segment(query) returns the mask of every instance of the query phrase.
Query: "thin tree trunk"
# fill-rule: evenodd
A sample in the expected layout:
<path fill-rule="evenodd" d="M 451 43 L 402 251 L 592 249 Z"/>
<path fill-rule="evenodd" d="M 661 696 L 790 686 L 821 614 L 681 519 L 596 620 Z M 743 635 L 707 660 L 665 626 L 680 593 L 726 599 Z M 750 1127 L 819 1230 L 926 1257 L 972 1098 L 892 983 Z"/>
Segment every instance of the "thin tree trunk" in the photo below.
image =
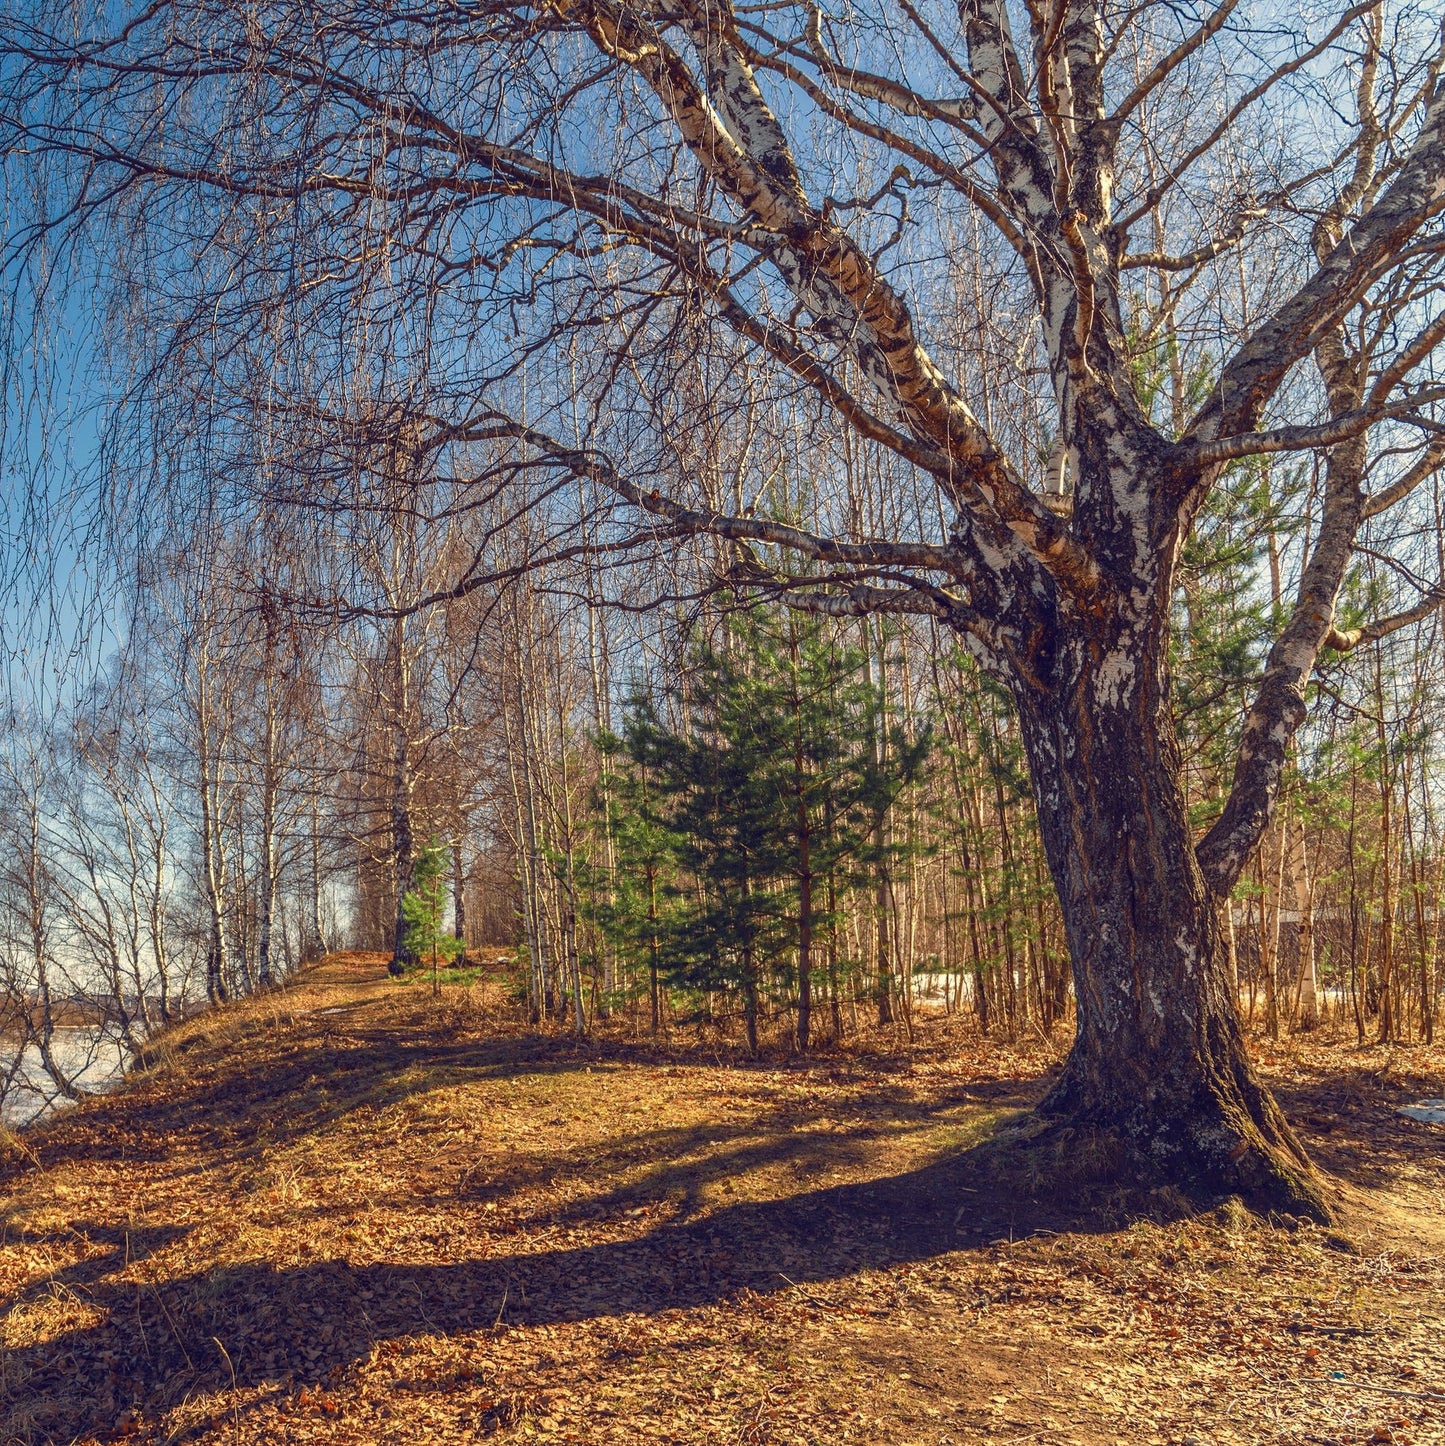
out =
<path fill-rule="evenodd" d="M 826 886 L 828 915 L 826 958 L 829 992 L 829 1003 L 832 1038 L 835 1044 L 842 1042 L 843 1032 L 838 966 L 838 947 L 836 879 L 833 870 L 828 870 Z"/>
<path fill-rule="evenodd" d="M 1385 728 L 1383 674 L 1379 647 L 1375 651 L 1377 741 L 1379 748 L 1381 815 L 1382 922 L 1378 975 L 1379 1001 L 1378 1043 L 1387 1043 L 1395 1040 L 1396 1030 L 1394 959 L 1395 925 L 1393 805 L 1393 780 L 1388 741 Z"/>
<path fill-rule="evenodd" d="M 814 927 L 813 910 L 812 832 L 807 790 L 807 778 L 803 731 L 803 702 L 798 692 L 798 652 L 796 632 L 790 631 L 790 656 L 793 686 L 794 734 L 793 784 L 795 798 L 797 841 L 797 875 L 799 891 L 796 1040 L 798 1050 L 806 1055 L 810 1045 L 812 1010 L 812 954 Z"/>
<path fill-rule="evenodd" d="M 1293 877 L 1299 920 L 1299 987 L 1297 993 L 1296 1019 L 1298 1028 L 1306 1032 L 1314 1030 L 1319 1025 L 1319 1016 L 1314 918 L 1314 882 L 1309 866 L 1306 831 L 1302 820 L 1299 825 L 1298 844 L 1294 859 Z"/>
<path fill-rule="evenodd" d="M 412 681 L 405 617 L 394 621 L 390 640 L 386 682 L 390 691 L 388 720 L 391 731 L 391 791 L 389 810 L 393 903 L 391 972 L 400 973 L 414 960 L 406 944 L 407 923 L 404 912 L 405 898 L 412 885 L 415 862 L 415 841 L 412 812 L 415 783 L 411 763 Z"/>
<path fill-rule="evenodd" d="M 322 912 L 322 878 L 321 874 L 319 824 L 317 811 L 313 804 L 310 839 L 310 866 L 309 912 L 313 946 L 319 957 L 324 957 L 330 950 L 324 927 Z"/>
<path fill-rule="evenodd" d="M 463 967 L 467 962 L 467 926 L 465 896 L 465 871 L 463 865 L 461 837 L 457 837 L 451 849 L 454 932 L 462 947 L 455 961 L 455 967 Z"/>
<path fill-rule="evenodd" d="M 196 699 L 198 787 L 203 879 L 207 908 L 206 984 L 208 999 L 212 1004 L 223 1003 L 229 998 L 225 884 L 225 861 L 218 814 L 219 801 L 218 762 L 212 726 L 208 652 L 202 647 L 196 659 Z"/>

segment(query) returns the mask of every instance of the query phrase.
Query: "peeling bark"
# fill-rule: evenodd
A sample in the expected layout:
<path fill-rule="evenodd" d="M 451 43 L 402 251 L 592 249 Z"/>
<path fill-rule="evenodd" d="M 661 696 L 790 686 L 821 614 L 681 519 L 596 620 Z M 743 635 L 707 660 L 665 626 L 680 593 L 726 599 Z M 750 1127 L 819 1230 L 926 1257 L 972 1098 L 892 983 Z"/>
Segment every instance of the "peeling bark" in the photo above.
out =
<path fill-rule="evenodd" d="M 1160 647 L 1121 647 L 1117 637 L 1075 636 L 1061 646 L 1053 688 L 1046 694 L 1015 690 L 1040 806 L 1041 833 L 1063 910 L 1078 1000 L 1078 1033 L 1063 1075 L 1041 1108 L 1046 1115 L 1107 1131 L 1123 1144 L 1132 1174 L 1145 1182 L 1185 1184 L 1203 1194 L 1238 1193 L 1260 1205 L 1323 1216 L 1326 1212 L 1307 1157 L 1249 1062 L 1230 984 L 1228 945 L 1218 907 L 1194 857 Z"/>

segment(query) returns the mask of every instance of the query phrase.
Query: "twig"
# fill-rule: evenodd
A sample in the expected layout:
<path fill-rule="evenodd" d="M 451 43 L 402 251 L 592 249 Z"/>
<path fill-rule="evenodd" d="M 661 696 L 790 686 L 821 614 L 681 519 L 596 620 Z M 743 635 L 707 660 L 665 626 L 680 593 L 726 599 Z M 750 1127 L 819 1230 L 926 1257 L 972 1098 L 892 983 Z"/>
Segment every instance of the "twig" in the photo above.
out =
<path fill-rule="evenodd" d="M 1239 1362 L 1255 1374 L 1262 1381 L 1276 1391 L 1289 1378 L 1271 1378 L 1251 1362 L 1241 1357 Z"/>
<path fill-rule="evenodd" d="M 775 1404 L 773 1398 L 775 1387 L 770 1387 L 754 1409 L 752 1422 L 745 1422 L 739 1431 L 737 1439 L 738 1446 L 747 1446 L 748 1442 L 758 1443 L 764 1439 L 760 1434 L 763 1428 L 764 1412 L 772 1409 Z"/>
<path fill-rule="evenodd" d="M 501 1323 L 507 1302 L 509 1293 L 509 1282 L 504 1285 L 504 1291 L 500 1306 L 492 1327 L 493 1331 L 497 1330 Z"/>
<path fill-rule="evenodd" d="M 965 1214 L 969 1212 L 971 1208 L 970 1204 L 966 1203 L 957 1208 L 952 1225 L 957 1229 Z"/>
<path fill-rule="evenodd" d="M 233 1395 L 233 1421 L 236 1440 L 239 1446 L 241 1431 L 239 1417 L 239 1408 L 237 1380 L 234 1365 L 228 1352 L 218 1337 L 212 1336 L 211 1338 L 221 1352 L 230 1373 Z"/>
<path fill-rule="evenodd" d="M 814 1295 L 782 1272 L 777 1270 L 774 1274 L 799 1291 L 807 1301 L 821 1308 L 836 1310 L 845 1310 L 851 1308 L 845 1304 L 830 1301 Z M 850 1307 L 857 1312 L 878 1317 L 885 1317 L 889 1315 L 889 1310 L 858 1306 Z"/>
<path fill-rule="evenodd" d="M 837 1304 L 814 1295 L 782 1272 L 776 1271 L 777 1276 L 796 1289 L 811 1303 L 826 1309 L 841 1309 Z"/>
<path fill-rule="evenodd" d="M 36 1170 L 43 1170 L 43 1166 L 39 1157 L 18 1132 L 6 1127 L 3 1131 L 3 1140 L 5 1145 L 23 1155 L 32 1165 Z"/>
<path fill-rule="evenodd" d="M 172 1442 L 192 1428 L 194 1423 L 188 1423 L 182 1418 L 162 1442 L 162 1446 L 171 1446 Z M 174 1410 L 173 1414 L 180 1415 L 189 1403 L 194 1391 L 188 1389 L 179 1406 Z"/>
<path fill-rule="evenodd" d="M 438 1329 L 428 1315 L 425 1308 L 425 1298 L 420 1285 L 413 1280 L 406 1282 L 416 1294 L 418 1299 L 418 1312 L 425 1324 L 434 1332 Z"/>
<path fill-rule="evenodd" d="M 144 1283 L 149 1286 L 186 1360 L 188 1368 L 194 1373 L 196 1368 L 188 1353 L 185 1343 L 160 1291 L 153 1280 L 146 1279 Z"/>
<path fill-rule="evenodd" d="M 143 1285 L 139 1280 L 136 1284 L 136 1294 L 134 1298 L 138 1328 L 148 1363 L 155 1364 L 149 1346 L 148 1337 L 145 1331 L 142 1308 L 143 1294 Z"/>

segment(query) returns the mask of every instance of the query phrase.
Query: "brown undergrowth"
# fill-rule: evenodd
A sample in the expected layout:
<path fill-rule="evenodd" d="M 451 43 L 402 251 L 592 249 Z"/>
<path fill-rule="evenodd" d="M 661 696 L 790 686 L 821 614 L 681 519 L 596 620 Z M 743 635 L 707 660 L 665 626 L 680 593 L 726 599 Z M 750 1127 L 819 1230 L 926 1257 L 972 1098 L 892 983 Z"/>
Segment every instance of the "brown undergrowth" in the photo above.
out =
<path fill-rule="evenodd" d="M 1057 1056 L 1044 1044 L 1004 1047 L 943 1019 L 922 1024 L 912 1046 L 890 1040 L 809 1061 L 738 1062 L 715 1050 L 664 1049 L 620 1038 L 583 1042 L 528 1031 L 494 982 L 443 993 L 387 981 L 379 956 L 332 956 L 288 990 L 178 1026 L 120 1094 L 88 1101 L 10 1143 L 0 1180 L 4 1306 L 0 1441 L 445 1442 L 897 1443 L 1333 1442 L 1445 1440 L 1445 1212 L 1439 1128 L 1398 1117 L 1394 1105 L 1441 1089 L 1442 1050 L 1365 1048 L 1314 1040 L 1257 1045 L 1261 1066 L 1320 1162 L 1345 1223 L 1340 1232 L 1252 1217 L 1230 1204 L 1197 1214 L 1182 1197 L 1068 1199 L 1018 1168 L 1003 1182 L 991 1142 L 1040 1096 Z"/>

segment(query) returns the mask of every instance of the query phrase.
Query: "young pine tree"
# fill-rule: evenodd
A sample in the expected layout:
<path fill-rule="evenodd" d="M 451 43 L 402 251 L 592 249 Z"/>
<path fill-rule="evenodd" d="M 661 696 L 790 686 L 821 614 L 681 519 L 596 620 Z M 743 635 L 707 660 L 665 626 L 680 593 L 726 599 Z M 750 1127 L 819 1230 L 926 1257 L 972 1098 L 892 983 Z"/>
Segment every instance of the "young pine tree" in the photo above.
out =
<path fill-rule="evenodd" d="M 816 943 L 835 922 L 825 902 L 882 863 L 879 822 L 903 790 L 919 777 L 932 742 L 926 735 L 909 744 L 890 735 L 879 748 L 879 701 L 864 672 L 862 654 L 840 647 L 823 624 L 788 614 L 776 617 L 759 610 L 731 622 L 727 650 L 699 647 L 690 659 L 685 686 L 676 690 L 680 726 L 668 727 L 651 698 L 638 694 L 628 708 L 620 741 L 628 778 L 613 789 L 626 817 L 618 821 L 619 876 L 608 916 L 619 944 L 645 945 L 651 977 L 685 988 L 740 992 L 749 1048 L 757 1049 L 760 994 L 770 977 L 791 977 L 796 999 L 795 1037 L 801 1050 L 811 1041 Z"/>
<path fill-rule="evenodd" d="M 775 870 L 783 887 L 790 948 L 795 964 L 796 1042 L 800 1052 L 809 1049 L 812 1028 L 814 953 L 819 934 L 836 923 L 822 901 L 894 862 L 902 849 L 886 840 L 880 823 L 904 790 L 919 780 L 933 745 L 927 729 L 911 741 L 884 724 L 879 689 L 868 680 L 864 653 L 843 646 L 824 622 L 788 611 L 776 617 L 760 611 L 749 616 L 739 628 L 739 652 L 749 660 L 751 677 L 746 717 L 754 736 L 754 753 L 765 773 L 765 794 L 776 799 L 769 826 Z"/>
<path fill-rule="evenodd" d="M 738 658 L 703 649 L 693 658 L 681 729 L 666 728 L 650 700 L 639 700 L 625 721 L 624 742 L 634 766 L 656 782 L 655 800 L 647 808 L 646 818 L 667 830 L 682 877 L 672 884 L 668 925 L 659 935 L 659 963 L 668 982 L 685 988 L 741 993 L 748 1048 L 757 1051 L 760 995 L 768 968 L 783 948 L 782 901 L 774 885 L 778 871 L 774 826 L 777 800 L 751 716 L 753 687 Z"/>
<path fill-rule="evenodd" d="M 678 908 L 678 837 L 658 808 L 659 786 L 646 762 L 633 757 L 631 741 L 650 716 L 644 697 L 634 696 L 626 713 L 625 738 L 605 733 L 599 741 L 606 767 L 593 792 L 594 830 L 611 841 L 612 867 L 589 863 L 577 873 L 582 915 L 619 961 L 633 966 L 644 965 L 651 1032 L 656 1037 L 664 1028 L 663 944 Z"/>
<path fill-rule="evenodd" d="M 405 926 L 404 945 L 409 954 L 423 963 L 430 962 L 433 994 L 439 994 L 439 968 L 462 952 L 463 942 L 442 929 L 448 886 L 447 880 L 448 856 L 445 846 L 434 835 L 416 859 L 413 869 L 413 887 L 403 898 L 402 910 Z M 403 972 L 393 963 L 392 972 Z"/>

